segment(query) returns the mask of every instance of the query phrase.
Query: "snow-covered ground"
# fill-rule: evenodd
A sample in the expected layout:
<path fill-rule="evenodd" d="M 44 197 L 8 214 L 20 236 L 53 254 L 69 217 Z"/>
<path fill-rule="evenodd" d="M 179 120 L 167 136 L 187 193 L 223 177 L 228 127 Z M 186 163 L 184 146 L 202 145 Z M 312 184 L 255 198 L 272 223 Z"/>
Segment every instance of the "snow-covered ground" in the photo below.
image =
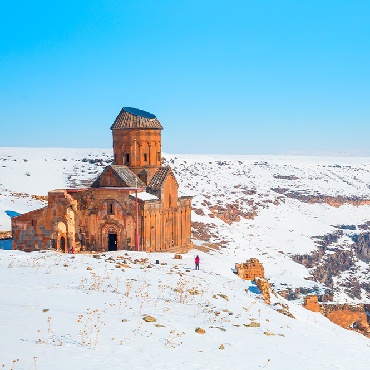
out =
<path fill-rule="evenodd" d="M 345 204 L 337 208 L 324 203 L 311 204 L 283 194 L 355 197 L 370 200 L 370 158 L 342 158 L 254 156 L 163 155 L 178 177 L 181 193 L 193 195 L 194 244 L 201 249 L 212 247 L 207 254 L 194 249 L 181 260 L 174 260 L 171 254 L 153 254 L 116 252 L 99 259 L 86 255 L 67 256 L 52 252 L 27 254 L 16 251 L 0 251 L 0 364 L 6 369 L 142 369 L 259 369 L 366 369 L 370 358 L 370 343 L 367 338 L 334 325 L 318 314 L 307 311 L 300 306 L 301 299 L 291 302 L 273 296 L 272 306 L 265 305 L 253 285 L 236 277 L 231 270 L 235 263 L 255 256 L 264 264 L 266 276 L 276 289 L 295 288 L 326 290 L 322 284 L 309 280 L 310 270 L 292 260 L 292 256 L 316 251 L 315 237 L 333 233 L 338 225 L 356 225 L 356 230 L 347 230 L 330 248 L 351 249 L 351 233 L 359 232 L 358 227 L 370 220 L 370 206 Z M 112 159 L 112 149 L 0 148 L 0 230 L 10 230 L 10 220 L 5 211 L 27 212 L 47 204 L 38 196 L 46 196 L 51 189 L 88 185 Z M 335 277 L 335 299 L 340 302 L 351 301 L 340 283 L 354 277 L 365 283 L 369 282 L 369 266 L 362 261 L 355 259 L 355 266 Z M 227 224 L 217 213 L 231 206 L 241 216 Z M 194 254 L 200 254 L 202 270 L 198 272 L 193 270 Z M 295 320 L 278 312 L 283 305 L 287 305 Z M 155 324 L 142 321 L 143 315 L 153 315 L 157 320 Z M 363 291 L 361 301 L 370 302 L 368 292 Z M 136 258 L 150 258 L 142 264 L 131 262 Z M 194 333 L 197 326 L 206 330 L 205 334 Z M 124 260 L 130 268 L 115 267 Z M 261 327 L 246 327 L 252 322 L 259 322 Z M 217 294 L 227 294 L 227 300 Z M 156 259 L 165 264 L 155 265 Z"/>
<path fill-rule="evenodd" d="M 308 311 L 296 304 L 274 295 L 270 306 L 265 305 L 252 283 L 240 279 L 232 273 L 230 267 L 220 254 L 199 253 L 201 258 L 201 271 L 193 270 L 194 251 L 177 260 L 167 253 L 155 254 L 114 252 L 97 259 L 89 255 L 65 255 L 52 252 L 28 254 L 16 251 L 0 251 L 0 365 L 5 369 L 233 369 L 367 369 L 370 356 L 370 341 L 363 336 L 338 327 L 319 314 Z M 276 311 L 286 304 L 294 319 Z M 154 317 L 157 322 L 146 322 L 142 319 L 147 315 Z M 145 263 L 134 263 L 134 259 L 149 258 Z M 199 327 L 205 330 L 205 335 L 194 332 Z M 257 327 L 248 327 L 254 322 Z M 154 264 L 158 258 L 160 265 Z"/>

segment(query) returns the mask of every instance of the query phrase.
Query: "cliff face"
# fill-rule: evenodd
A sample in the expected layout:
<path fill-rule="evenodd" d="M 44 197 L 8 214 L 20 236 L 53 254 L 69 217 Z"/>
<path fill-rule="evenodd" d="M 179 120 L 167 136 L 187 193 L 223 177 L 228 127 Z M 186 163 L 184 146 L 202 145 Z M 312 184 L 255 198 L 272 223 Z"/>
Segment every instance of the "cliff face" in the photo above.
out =
<path fill-rule="evenodd" d="M 246 212 L 240 209 L 238 202 L 231 204 L 227 204 L 224 206 L 214 205 L 216 206 L 210 206 L 209 209 L 212 214 L 227 223 L 230 224 L 234 222 L 239 222 L 241 218 L 250 219 L 254 219 L 257 214 L 255 210 L 248 212 Z"/>
<path fill-rule="evenodd" d="M 327 204 L 333 207 L 338 207 L 342 206 L 346 204 L 350 204 L 356 206 L 370 205 L 370 199 L 366 196 L 367 197 L 355 196 L 343 196 L 341 195 L 333 196 L 317 194 L 309 194 L 290 190 L 286 188 L 272 188 L 271 190 L 279 194 L 283 194 L 285 197 L 297 200 L 306 203 L 313 204 L 317 203 L 322 204 Z"/>
<path fill-rule="evenodd" d="M 352 235 L 352 239 L 354 243 L 354 249 L 357 256 L 360 260 L 366 263 L 370 263 L 370 232 L 364 232 L 364 233 Z"/>
<path fill-rule="evenodd" d="M 342 273 L 347 272 L 347 277 L 338 283 L 351 298 L 361 299 L 363 291 L 370 294 L 370 284 L 354 274 L 358 271 L 357 263 L 361 261 L 367 264 L 370 262 L 370 231 L 362 232 L 358 234 L 353 230 L 361 230 L 361 225 L 357 227 L 353 225 L 348 226 L 342 225 L 337 227 L 339 230 L 327 235 L 314 237 L 318 249 L 310 254 L 296 255 L 292 257 L 294 261 L 303 265 L 307 268 L 311 269 L 310 273 L 312 280 L 322 283 L 330 289 L 329 293 L 339 289 L 334 283 Z M 348 240 L 345 244 L 340 240 L 345 236 L 353 242 L 348 244 Z"/>

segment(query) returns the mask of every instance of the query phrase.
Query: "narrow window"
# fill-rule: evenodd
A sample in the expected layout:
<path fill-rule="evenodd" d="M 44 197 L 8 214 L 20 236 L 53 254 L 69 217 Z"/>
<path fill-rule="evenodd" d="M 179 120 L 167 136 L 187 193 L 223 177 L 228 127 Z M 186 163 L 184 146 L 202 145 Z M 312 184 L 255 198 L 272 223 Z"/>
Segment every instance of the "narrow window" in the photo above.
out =
<path fill-rule="evenodd" d="M 128 153 L 126 153 L 125 158 L 126 164 L 130 164 L 130 154 Z"/>
<path fill-rule="evenodd" d="M 147 162 L 147 153 L 144 153 L 144 161 Z"/>
<path fill-rule="evenodd" d="M 109 215 L 113 215 L 114 214 L 114 210 L 113 203 L 111 202 L 109 203 L 108 204 L 108 213 Z"/>

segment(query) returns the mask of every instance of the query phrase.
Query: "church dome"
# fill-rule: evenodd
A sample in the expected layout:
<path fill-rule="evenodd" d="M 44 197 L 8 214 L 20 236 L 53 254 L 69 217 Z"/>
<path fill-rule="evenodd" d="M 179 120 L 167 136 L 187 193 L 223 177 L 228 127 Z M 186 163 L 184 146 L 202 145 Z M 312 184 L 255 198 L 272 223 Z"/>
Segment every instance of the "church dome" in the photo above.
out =
<path fill-rule="evenodd" d="M 164 128 L 162 126 L 156 117 L 156 116 L 150 113 L 136 108 L 129 107 L 125 107 L 121 109 L 119 114 L 111 127 L 111 130 L 122 129 L 158 129 L 160 130 Z"/>

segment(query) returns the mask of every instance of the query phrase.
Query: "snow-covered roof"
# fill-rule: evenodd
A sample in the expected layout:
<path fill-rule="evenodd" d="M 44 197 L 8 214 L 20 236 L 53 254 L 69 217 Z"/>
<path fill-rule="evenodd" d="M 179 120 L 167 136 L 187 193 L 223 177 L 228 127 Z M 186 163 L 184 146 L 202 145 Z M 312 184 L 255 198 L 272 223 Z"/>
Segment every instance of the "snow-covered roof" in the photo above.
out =
<path fill-rule="evenodd" d="M 152 200 L 156 200 L 160 199 L 156 196 L 152 194 L 145 192 L 141 192 L 137 194 L 138 198 L 139 199 L 145 201 Z"/>
<path fill-rule="evenodd" d="M 192 197 L 194 196 L 188 193 L 185 193 L 181 191 L 179 191 L 178 194 L 179 197 Z"/>

